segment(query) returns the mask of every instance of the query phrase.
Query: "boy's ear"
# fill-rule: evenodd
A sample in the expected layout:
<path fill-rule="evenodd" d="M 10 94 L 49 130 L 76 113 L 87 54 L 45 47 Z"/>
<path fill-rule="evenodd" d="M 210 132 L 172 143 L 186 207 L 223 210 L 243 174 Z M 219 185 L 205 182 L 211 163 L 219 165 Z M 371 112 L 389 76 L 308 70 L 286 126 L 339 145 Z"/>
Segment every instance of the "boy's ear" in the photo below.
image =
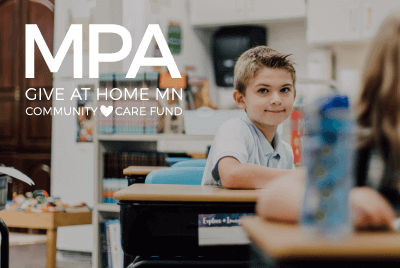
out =
<path fill-rule="evenodd" d="M 296 97 L 296 93 L 297 93 L 295 89 L 294 92 L 294 101 Z"/>
<path fill-rule="evenodd" d="M 246 109 L 247 108 L 245 103 L 244 100 L 244 95 L 237 90 L 234 90 L 233 95 L 233 97 L 235 101 L 239 108 L 244 109 Z"/>

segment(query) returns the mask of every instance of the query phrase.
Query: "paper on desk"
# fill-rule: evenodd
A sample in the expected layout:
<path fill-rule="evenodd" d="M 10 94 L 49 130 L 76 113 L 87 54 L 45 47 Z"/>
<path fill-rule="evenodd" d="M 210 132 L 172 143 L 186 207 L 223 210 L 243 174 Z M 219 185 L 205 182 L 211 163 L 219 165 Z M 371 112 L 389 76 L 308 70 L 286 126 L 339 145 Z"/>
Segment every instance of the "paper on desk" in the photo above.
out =
<path fill-rule="evenodd" d="M 254 215 L 254 213 L 230 213 L 228 214 L 222 213 L 218 214 L 198 214 L 198 230 L 199 246 L 222 245 L 234 245 L 249 244 L 250 242 L 245 233 L 240 226 L 241 220 L 239 219 L 243 216 Z"/>
<path fill-rule="evenodd" d="M 2 173 L 6 175 L 8 175 L 12 177 L 20 180 L 30 185 L 34 185 L 34 182 L 27 176 L 21 172 L 13 168 L 5 167 L 0 167 L 0 173 Z"/>

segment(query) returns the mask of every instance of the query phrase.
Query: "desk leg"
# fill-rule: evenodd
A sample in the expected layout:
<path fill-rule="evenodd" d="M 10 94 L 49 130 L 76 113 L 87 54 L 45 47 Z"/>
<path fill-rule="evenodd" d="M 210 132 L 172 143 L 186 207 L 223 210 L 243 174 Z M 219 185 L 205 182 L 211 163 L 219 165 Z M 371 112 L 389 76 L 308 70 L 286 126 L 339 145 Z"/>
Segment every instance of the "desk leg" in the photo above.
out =
<path fill-rule="evenodd" d="M 47 239 L 46 258 L 46 268 L 56 268 L 57 266 L 56 262 L 57 244 L 57 229 L 47 229 Z"/>

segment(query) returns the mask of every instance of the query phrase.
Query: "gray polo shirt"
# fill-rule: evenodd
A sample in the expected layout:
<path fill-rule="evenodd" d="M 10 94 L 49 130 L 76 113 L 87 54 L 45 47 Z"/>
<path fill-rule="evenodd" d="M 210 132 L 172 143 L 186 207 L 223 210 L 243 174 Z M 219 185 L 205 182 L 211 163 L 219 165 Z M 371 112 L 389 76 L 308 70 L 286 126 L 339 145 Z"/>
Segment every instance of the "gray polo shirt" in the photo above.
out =
<path fill-rule="evenodd" d="M 294 169 L 294 158 L 292 149 L 290 145 L 281 139 L 280 135 L 277 132 L 273 141 L 275 150 L 267 140 L 261 131 L 247 117 L 245 120 L 237 118 L 231 119 L 222 124 L 212 143 L 202 180 L 202 185 L 221 185 L 217 162 L 222 158 L 229 156 L 236 158 L 241 163 L 250 163 L 268 167 L 283 169 Z"/>

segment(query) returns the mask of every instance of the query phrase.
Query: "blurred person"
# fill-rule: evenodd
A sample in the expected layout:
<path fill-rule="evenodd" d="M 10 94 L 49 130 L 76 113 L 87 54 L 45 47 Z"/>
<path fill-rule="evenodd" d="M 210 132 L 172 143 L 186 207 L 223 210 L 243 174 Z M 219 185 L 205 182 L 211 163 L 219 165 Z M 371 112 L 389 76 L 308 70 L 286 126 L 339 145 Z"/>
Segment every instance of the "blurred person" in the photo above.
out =
<path fill-rule="evenodd" d="M 352 189 L 349 199 L 351 207 L 353 222 L 356 227 L 363 228 L 385 228 L 394 229 L 393 222 L 397 216 L 395 210 L 399 211 L 400 201 L 400 101 L 400 12 L 386 18 L 372 41 L 367 62 L 364 69 L 361 92 L 359 99 L 356 105 L 356 117 L 358 126 L 357 137 L 357 147 L 355 157 L 355 181 L 357 187 Z M 305 183 L 304 171 L 298 170 L 296 175 L 292 176 L 286 175 L 267 184 L 265 189 L 259 199 L 256 210 L 261 218 L 273 220 L 295 222 L 299 219 L 300 206 L 302 202 Z"/>

